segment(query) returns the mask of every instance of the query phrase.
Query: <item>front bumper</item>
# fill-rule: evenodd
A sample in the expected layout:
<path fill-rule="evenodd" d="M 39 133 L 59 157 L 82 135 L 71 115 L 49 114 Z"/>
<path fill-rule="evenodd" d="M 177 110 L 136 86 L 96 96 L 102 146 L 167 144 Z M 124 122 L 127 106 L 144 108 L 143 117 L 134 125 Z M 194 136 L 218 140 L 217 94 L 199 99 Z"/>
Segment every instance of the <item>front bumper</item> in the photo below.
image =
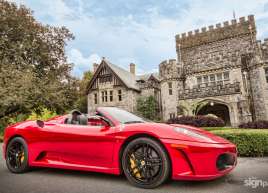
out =
<path fill-rule="evenodd" d="M 179 180 L 209 180 L 217 178 L 222 176 L 228 173 L 236 166 L 237 162 L 237 154 L 236 145 L 229 143 L 219 144 L 205 143 L 185 141 L 169 139 L 162 139 L 169 153 L 172 165 L 172 179 Z"/>

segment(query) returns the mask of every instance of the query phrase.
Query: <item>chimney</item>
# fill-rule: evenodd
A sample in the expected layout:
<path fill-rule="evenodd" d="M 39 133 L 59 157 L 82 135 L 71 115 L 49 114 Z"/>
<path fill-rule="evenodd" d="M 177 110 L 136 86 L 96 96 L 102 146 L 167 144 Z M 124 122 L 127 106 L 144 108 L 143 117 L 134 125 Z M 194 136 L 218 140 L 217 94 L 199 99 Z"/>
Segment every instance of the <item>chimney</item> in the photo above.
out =
<path fill-rule="evenodd" d="M 130 74 L 131 72 L 134 76 L 135 74 L 135 64 L 134 63 L 130 63 L 129 68 L 130 66 Z"/>
<path fill-rule="evenodd" d="M 93 64 L 93 73 L 95 73 L 99 65 L 100 64 L 94 63 Z"/>

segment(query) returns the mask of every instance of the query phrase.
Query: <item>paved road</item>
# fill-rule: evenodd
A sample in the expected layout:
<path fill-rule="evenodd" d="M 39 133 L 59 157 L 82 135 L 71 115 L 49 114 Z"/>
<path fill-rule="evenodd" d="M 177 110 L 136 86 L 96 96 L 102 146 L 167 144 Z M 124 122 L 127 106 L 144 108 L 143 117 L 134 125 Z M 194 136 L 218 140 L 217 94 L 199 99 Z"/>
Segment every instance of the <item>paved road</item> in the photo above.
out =
<path fill-rule="evenodd" d="M 8 171 L 5 165 L 5 161 L 0 157 L 0 193 L 126 193 L 151 193 L 149 192 L 158 193 L 169 193 L 178 192 L 185 193 L 238 193 L 254 192 L 263 193 L 268 193 L 268 157 L 264 158 L 239 158 L 238 165 L 232 173 L 222 178 L 216 180 L 205 182 L 194 182 L 170 181 L 158 188 L 153 190 L 149 190 L 141 189 L 131 186 L 123 176 L 118 176 L 86 172 L 73 171 L 54 169 L 41 169 L 39 168 L 25 174 L 13 174 Z M 266 187 L 259 186 L 254 188 L 246 186 L 244 180 L 254 177 L 258 180 L 266 181 L 263 183 L 261 181 L 255 182 L 255 185 L 262 184 L 266 183 Z"/>

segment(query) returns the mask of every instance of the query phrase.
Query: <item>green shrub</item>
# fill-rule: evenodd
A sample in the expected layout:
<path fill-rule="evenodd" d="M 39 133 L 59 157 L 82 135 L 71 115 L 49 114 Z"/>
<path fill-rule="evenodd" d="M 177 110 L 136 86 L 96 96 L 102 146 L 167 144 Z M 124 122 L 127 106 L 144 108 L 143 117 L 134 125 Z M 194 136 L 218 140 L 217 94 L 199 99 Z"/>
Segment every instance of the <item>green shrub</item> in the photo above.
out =
<path fill-rule="evenodd" d="M 15 116 L 10 118 L 8 121 L 9 126 L 11 124 L 13 124 L 24 121 L 28 118 L 28 115 L 26 114 L 19 114 Z"/>
<path fill-rule="evenodd" d="M 154 96 L 151 96 L 147 97 L 140 97 L 137 101 L 137 105 L 136 114 L 140 115 L 145 118 L 150 120 L 159 121 L 160 119 L 159 115 L 159 111 L 157 101 Z"/>
<path fill-rule="evenodd" d="M 27 120 L 41 120 L 45 121 L 58 115 L 57 114 L 57 113 L 53 111 L 48 110 L 47 108 L 43 108 L 40 112 L 41 113 L 38 113 L 34 111 L 30 114 Z"/>
<path fill-rule="evenodd" d="M 228 140 L 235 144 L 236 144 L 238 151 L 238 155 L 240 156 L 253 157 L 268 156 L 268 130 L 260 129 L 237 129 L 226 128 L 222 129 L 211 130 L 209 131 Z"/>
<path fill-rule="evenodd" d="M 5 116 L 0 119 L 0 136 L 2 136 L 4 132 L 4 130 L 8 125 L 16 123 L 22 121 L 26 120 L 28 116 L 27 114 L 18 113 L 15 113 L 11 114 L 9 116 Z"/>

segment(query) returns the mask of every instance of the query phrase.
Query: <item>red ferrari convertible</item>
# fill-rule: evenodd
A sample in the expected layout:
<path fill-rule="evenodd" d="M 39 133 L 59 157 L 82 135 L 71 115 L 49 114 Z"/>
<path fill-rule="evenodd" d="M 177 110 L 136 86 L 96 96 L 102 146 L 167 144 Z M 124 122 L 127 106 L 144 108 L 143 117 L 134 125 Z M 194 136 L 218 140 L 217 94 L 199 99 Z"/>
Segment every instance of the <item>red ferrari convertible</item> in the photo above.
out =
<path fill-rule="evenodd" d="M 169 178 L 177 180 L 208 180 L 217 178 L 230 172 L 236 166 L 237 151 L 235 145 L 226 140 L 201 129 L 184 125 L 171 125 L 151 122 L 121 109 L 113 107 L 99 107 L 94 116 L 90 116 L 82 114 L 78 111 L 73 111 L 71 114 L 57 117 L 46 122 L 40 121 L 27 121 L 13 125 L 5 129 L 3 149 L 4 155 L 8 169 L 14 173 L 22 173 L 27 171 L 31 167 L 46 167 L 101 172 L 119 175 L 123 172 L 131 183 L 139 187 L 146 188 L 153 188 L 158 186 Z"/>

